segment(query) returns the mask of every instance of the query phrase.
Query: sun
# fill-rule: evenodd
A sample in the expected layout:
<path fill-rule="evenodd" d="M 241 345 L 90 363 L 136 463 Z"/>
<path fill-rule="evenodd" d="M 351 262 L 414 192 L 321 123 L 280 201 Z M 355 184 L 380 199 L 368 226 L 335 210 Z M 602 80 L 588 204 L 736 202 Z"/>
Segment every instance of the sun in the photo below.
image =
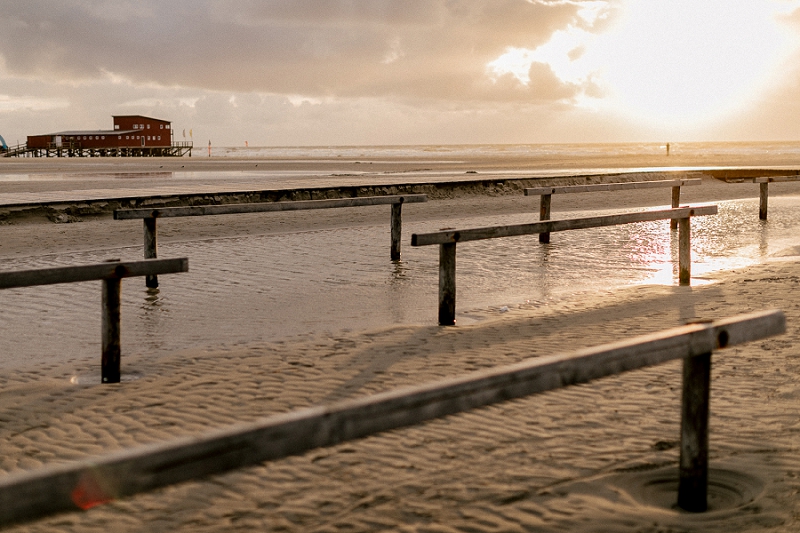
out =
<path fill-rule="evenodd" d="M 595 42 L 587 61 L 594 64 L 606 88 L 610 104 L 626 114 L 652 124 L 701 123 L 725 116 L 746 107 L 775 77 L 778 66 L 791 49 L 789 36 L 781 29 L 776 5 L 769 2 L 733 1 L 728 2 L 677 0 L 666 2 L 640 1 L 629 3 L 617 28 Z"/>
<path fill-rule="evenodd" d="M 490 76 L 496 77 L 509 72 L 525 85 L 532 83 L 527 75 L 533 62 L 546 63 L 563 82 L 595 88 L 593 94 L 575 99 L 574 104 L 606 110 L 651 127 L 697 126 L 729 116 L 745 108 L 781 76 L 781 67 L 798 47 L 797 41 L 781 18 L 800 6 L 799 0 L 671 0 L 667 2 L 652 0 L 627 0 L 622 2 L 610 25 L 600 33 L 591 31 L 591 17 L 598 18 L 609 13 L 597 8 L 588 17 L 589 28 L 572 26 L 554 32 L 549 42 L 533 50 L 512 48 L 487 66 Z"/>

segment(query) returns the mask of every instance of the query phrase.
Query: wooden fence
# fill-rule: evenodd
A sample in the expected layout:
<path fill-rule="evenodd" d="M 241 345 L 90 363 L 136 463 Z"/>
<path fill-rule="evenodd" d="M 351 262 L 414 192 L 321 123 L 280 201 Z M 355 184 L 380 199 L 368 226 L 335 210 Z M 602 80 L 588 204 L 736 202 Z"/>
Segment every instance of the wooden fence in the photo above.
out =
<path fill-rule="evenodd" d="M 523 193 L 527 196 L 540 196 L 540 220 L 550 220 L 552 195 L 557 194 L 580 193 L 644 189 L 670 187 L 672 191 L 671 202 L 671 208 L 677 208 L 680 204 L 680 192 L 682 186 L 701 185 L 702 180 L 698 178 L 692 179 L 658 180 L 584 185 L 527 188 Z M 540 243 L 550 243 L 550 233 L 539 233 L 539 239 Z M 677 229 L 677 221 L 671 220 L 671 229 Z"/>
<path fill-rule="evenodd" d="M 144 255 L 145 259 L 157 257 L 157 234 L 156 219 L 170 217 L 199 216 L 317 209 L 351 207 L 378 205 L 391 205 L 391 241 L 390 256 L 392 260 L 399 260 L 401 252 L 402 218 L 402 204 L 407 203 L 427 202 L 427 196 L 423 194 L 411 194 L 407 195 L 395 195 L 300 201 L 293 201 L 177 207 L 152 209 L 126 209 L 114 211 L 114 220 L 143 219 L 144 227 Z M 146 286 L 153 288 L 158 287 L 158 280 L 156 275 L 146 277 Z"/>
<path fill-rule="evenodd" d="M 122 262 L 114 260 L 98 264 L 6 272 L 0 272 L 0 289 L 102 280 L 101 316 L 102 332 L 101 383 L 118 383 L 120 379 L 120 366 L 121 352 L 120 337 L 121 327 L 120 323 L 121 311 L 121 278 L 183 272 L 188 272 L 188 258 L 176 258 L 174 259 L 155 259 L 132 262 Z"/>
<path fill-rule="evenodd" d="M 658 220 L 677 220 L 679 229 L 679 284 L 690 285 L 691 271 L 690 219 L 693 216 L 713 215 L 717 213 L 717 205 L 688 207 L 593 217 L 546 221 L 536 223 L 457 230 L 446 230 L 432 233 L 412 235 L 411 246 L 440 245 L 439 276 L 439 303 L 438 320 L 440 325 L 455 325 L 456 286 L 456 244 L 461 242 L 580 229 L 584 229 Z"/>
<path fill-rule="evenodd" d="M 758 183 L 760 187 L 759 204 L 759 220 L 767 220 L 768 209 L 769 183 L 797 181 L 800 180 L 800 176 L 793 175 L 787 176 L 776 176 L 750 177 L 722 179 L 729 183 Z"/>
<path fill-rule="evenodd" d="M 709 371 L 712 351 L 784 333 L 786 319 L 781 311 L 764 311 L 708 323 L 694 324 L 567 354 L 533 358 L 511 365 L 487 369 L 448 379 L 323 406 L 307 408 L 161 444 L 148 445 L 74 463 L 48 466 L 36 471 L 14 474 L 0 478 L 0 526 L 39 518 L 53 513 L 82 509 L 160 487 L 302 453 L 320 447 L 330 446 L 378 433 L 477 408 L 678 359 L 684 359 L 678 501 L 684 510 L 701 511 L 707 508 Z"/>

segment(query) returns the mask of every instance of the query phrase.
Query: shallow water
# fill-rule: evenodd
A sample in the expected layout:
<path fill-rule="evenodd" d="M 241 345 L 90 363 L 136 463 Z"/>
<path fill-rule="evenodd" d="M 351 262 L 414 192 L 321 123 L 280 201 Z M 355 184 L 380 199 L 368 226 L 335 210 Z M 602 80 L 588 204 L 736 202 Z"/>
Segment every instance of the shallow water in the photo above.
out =
<path fill-rule="evenodd" d="M 712 405 L 712 468 L 710 474 L 710 513 L 690 514 L 675 510 L 680 368 L 677 362 L 484 409 L 374 438 L 401 441 L 395 456 L 384 447 L 353 445 L 335 476 L 328 469 L 337 456 L 308 462 L 323 473 L 296 481 L 288 496 L 274 482 L 278 466 L 267 466 L 258 490 L 290 506 L 292 491 L 342 506 L 318 504 L 318 509 L 351 508 L 355 524 L 406 523 L 415 511 L 433 509 L 445 524 L 462 531 L 584 531 L 588 532 L 749 531 L 791 531 L 800 490 L 796 375 L 800 368 L 793 355 L 773 358 L 715 357 Z M 449 226 L 472 227 L 532 221 L 530 214 L 472 218 L 466 214 L 460 219 L 406 224 L 402 262 L 390 262 L 388 226 L 382 225 L 160 244 L 161 257 L 189 256 L 190 273 L 162 276 L 160 290 L 146 290 L 142 278 L 123 281 L 123 377 L 126 353 L 158 357 L 186 348 L 271 340 L 346 329 L 361 330 L 395 324 L 436 324 L 438 247 L 411 248 L 408 236 Z M 646 283 L 675 284 L 677 235 L 664 221 L 552 234 L 552 244 L 541 246 L 535 236 L 459 244 L 457 319 L 462 325 L 526 302 L 545 305 L 579 294 L 597 295 L 617 287 Z M 5 369 L 100 359 L 100 283 L 93 282 L 0 291 L 0 363 Z M 693 284 L 705 283 L 709 273 L 800 254 L 797 212 L 800 196 L 771 197 L 769 222 L 757 220 L 758 199 L 719 202 L 719 214 L 693 220 Z M 113 258 L 140 259 L 140 246 L 70 254 L 46 255 L 0 261 L 2 271 L 87 263 Z M 382 495 L 369 505 L 353 505 L 347 483 L 356 478 L 360 489 Z M 397 455 L 413 449 L 414 475 L 398 475 Z M 325 524 L 323 511 L 308 516 L 310 525 Z M 597 215 L 612 211 L 575 211 L 569 217 Z M 455 456 L 444 461 L 437 439 Z M 399 481 L 384 500 L 386 479 Z"/>
<path fill-rule="evenodd" d="M 275 340 L 318 333 L 377 328 L 398 324 L 436 324 L 438 300 L 438 246 L 409 247 L 410 234 L 434 231 L 444 227 L 471 227 L 530 222 L 530 213 L 491 217 L 470 217 L 404 225 L 403 261 L 390 262 L 388 225 L 159 244 L 159 257 L 190 257 L 190 273 L 161 276 L 159 290 L 146 290 L 143 278 L 123 281 L 122 352 L 158 356 L 186 348 Z M 592 294 L 635 283 L 675 284 L 677 275 L 677 232 L 670 232 L 668 222 L 660 221 L 553 234 L 551 245 L 539 245 L 536 235 L 459 244 L 457 256 L 457 323 L 465 324 L 522 303 L 545 304 L 578 294 Z M 4 290 L 0 294 L 0 363 L 4 368 L 98 358 L 100 350 L 100 282 Z M 799 222 L 794 215 L 800 197 L 784 196 L 770 199 L 770 218 L 767 223 L 757 220 L 757 199 L 719 202 L 719 215 L 693 219 L 693 284 L 702 283 L 709 272 L 741 267 L 795 252 Z M 86 252 L 1 260 L 0 268 L 5 271 L 99 262 L 111 258 L 139 260 L 142 252 L 139 246 Z M 560 218 L 596 215 L 605 211 L 580 211 L 553 215 Z"/>

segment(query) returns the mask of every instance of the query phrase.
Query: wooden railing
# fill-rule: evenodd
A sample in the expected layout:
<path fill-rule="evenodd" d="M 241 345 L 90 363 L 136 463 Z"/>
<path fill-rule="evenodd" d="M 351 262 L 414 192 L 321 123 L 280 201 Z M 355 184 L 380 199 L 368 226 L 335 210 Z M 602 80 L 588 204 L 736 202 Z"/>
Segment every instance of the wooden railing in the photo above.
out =
<path fill-rule="evenodd" d="M 598 192 L 629 190 L 637 190 L 655 188 L 671 187 L 672 191 L 671 200 L 671 208 L 677 208 L 680 204 L 680 194 L 682 186 L 701 185 L 702 179 L 656 180 L 646 181 L 583 185 L 528 188 L 523 192 L 527 196 L 540 196 L 540 220 L 549 220 L 551 213 L 552 194 L 559 194 Z M 542 243 L 550 243 L 550 233 L 541 233 L 538 240 Z M 672 230 L 677 228 L 677 220 L 672 220 L 671 225 Z"/>
<path fill-rule="evenodd" d="M 767 220 L 768 211 L 769 183 L 785 182 L 800 181 L 800 176 L 796 175 L 788 175 L 786 176 L 775 176 L 753 177 L 731 178 L 723 180 L 729 183 L 758 183 L 760 191 L 759 200 L 759 220 Z"/>
<path fill-rule="evenodd" d="M 412 194 L 408 195 L 395 195 L 300 201 L 292 201 L 177 207 L 152 209 L 124 209 L 114 211 L 114 220 L 143 219 L 144 227 L 144 258 L 157 258 L 157 229 L 156 220 L 160 218 L 252 213 L 334 208 L 380 205 L 391 205 L 391 239 L 390 256 L 392 260 L 399 260 L 401 252 L 402 218 L 402 204 L 407 203 L 427 202 L 427 196 L 423 194 Z M 152 288 L 159 286 L 157 276 L 147 276 L 146 285 Z"/>
<path fill-rule="evenodd" d="M 102 280 L 101 318 L 102 338 L 101 377 L 102 383 L 119 383 L 120 376 L 121 344 L 120 346 L 121 278 L 182 272 L 188 272 L 188 258 L 177 258 L 173 259 L 149 260 L 133 262 L 121 262 L 114 260 L 98 264 L 6 272 L 0 272 L 0 289 Z"/>
<path fill-rule="evenodd" d="M 678 500 L 681 509 L 698 512 L 707 509 L 709 381 L 711 355 L 713 351 L 784 333 L 786 319 L 781 311 L 768 311 L 739 316 L 715 322 L 690 325 L 567 354 L 532 358 L 512 365 L 488 369 L 419 386 L 395 390 L 325 406 L 312 407 L 169 442 L 150 445 L 64 465 L 54 465 L 34 471 L 0 477 L 0 526 L 39 518 L 54 513 L 87 508 L 148 490 L 281 458 L 399 428 L 501 402 L 544 392 L 678 359 L 684 360 Z"/>
<path fill-rule="evenodd" d="M 440 325 L 455 325 L 456 286 L 456 244 L 462 242 L 580 229 L 584 229 L 666 219 L 678 221 L 679 233 L 679 284 L 689 286 L 691 275 L 690 218 L 694 216 L 712 215 L 717 213 L 717 205 L 688 207 L 584 218 L 567 219 L 526 224 L 458 230 L 448 230 L 425 234 L 412 234 L 411 246 L 440 245 L 439 274 L 439 303 L 438 320 Z"/>

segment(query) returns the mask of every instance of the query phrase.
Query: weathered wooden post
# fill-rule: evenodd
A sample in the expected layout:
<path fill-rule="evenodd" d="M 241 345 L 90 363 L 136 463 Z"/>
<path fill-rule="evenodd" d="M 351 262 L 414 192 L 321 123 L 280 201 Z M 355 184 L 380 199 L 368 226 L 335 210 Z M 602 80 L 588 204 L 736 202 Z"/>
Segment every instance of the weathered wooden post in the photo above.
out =
<path fill-rule="evenodd" d="M 552 195 L 548 194 L 541 194 L 540 197 L 540 221 L 550 220 L 551 212 L 551 205 Z M 539 233 L 539 243 L 550 243 L 550 233 L 549 232 L 545 233 Z"/>
<path fill-rule="evenodd" d="M 709 407 L 711 360 L 711 352 L 686 358 L 683 363 L 683 375 L 681 417 L 681 437 L 678 500 L 679 507 L 689 512 L 703 512 L 707 510 L 709 423 Z"/>
<path fill-rule="evenodd" d="M 438 319 L 439 325 L 455 325 L 456 276 L 456 243 L 442 243 L 440 247 L 439 278 L 439 304 Z"/>
<path fill-rule="evenodd" d="M 768 204 L 768 187 L 769 185 L 768 180 L 764 182 L 760 183 L 760 194 L 759 217 L 760 220 L 767 220 Z"/>
<path fill-rule="evenodd" d="M 391 204 L 391 260 L 396 261 L 400 259 L 401 253 L 402 216 L 402 204 L 403 200 L 401 197 L 399 201 L 400 202 Z"/>
<path fill-rule="evenodd" d="M 148 217 L 143 218 L 144 236 L 144 258 L 147 259 L 157 258 L 157 225 L 155 217 Z M 151 288 L 158 288 L 158 278 L 156 274 L 150 274 L 146 276 L 146 287 Z"/>
<path fill-rule="evenodd" d="M 679 243 L 679 285 L 691 285 L 691 251 L 690 240 L 691 216 L 678 219 Z"/>
<path fill-rule="evenodd" d="M 681 186 L 672 186 L 671 205 L 672 208 L 678 208 L 680 204 L 680 194 Z M 670 226 L 671 230 L 676 230 L 678 223 L 676 219 L 672 219 L 670 222 Z"/>
<path fill-rule="evenodd" d="M 102 331 L 101 383 L 120 383 L 120 370 L 121 348 L 120 344 L 121 316 L 121 278 L 102 279 L 101 327 Z"/>

